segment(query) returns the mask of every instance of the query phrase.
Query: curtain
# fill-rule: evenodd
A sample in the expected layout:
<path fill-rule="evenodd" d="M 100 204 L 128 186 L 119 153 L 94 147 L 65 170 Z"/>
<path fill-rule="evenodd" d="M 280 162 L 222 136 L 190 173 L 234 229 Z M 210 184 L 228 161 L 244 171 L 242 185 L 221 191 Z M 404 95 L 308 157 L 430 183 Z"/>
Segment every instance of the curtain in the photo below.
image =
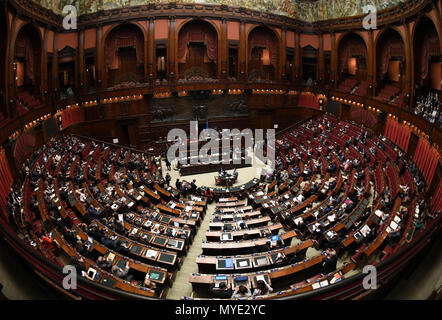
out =
<path fill-rule="evenodd" d="M 406 152 L 408 149 L 410 139 L 411 135 L 411 129 L 407 126 L 401 124 L 397 121 L 390 118 L 387 118 L 386 125 L 385 129 L 384 134 L 389 140 L 393 142 L 403 150 Z"/>
<path fill-rule="evenodd" d="M 312 94 L 304 93 L 303 93 L 299 95 L 298 102 L 298 106 L 303 107 L 307 107 L 317 109 L 319 109 L 319 102 L 316 96 Z"/>
<path fill-rule="evenodd" d="M 424 36 L 419 66 L 419 70 L 421 79 L 426 79 L 428 75 L 429 71 L 429 63 L 432 56 L 436 57 L 440 55 L 440 47 L 438 38 L 437 34 L 433 32 L 432 34 L 427 34 Z"/>
<path fill-rule="evenodd" d="M 370 112 L 366 110 L 358 108 L 354 108 L 354 109 L 351 113 L 351 118 L 356 121 L 360 122 L 369 127 L 372 128 L 377 124 L 377 120 L 375 116 Z"/>
<path fill-rule="evenodd" d="M 420 138 L 415 152 L 414 159 L 415 163 L 419 168 L 428 186 L 430 186 L 437 166 L 439 161 L 439 155 L 437 151 L 432 147 L 426 139 Z"/>
<path fill-rule="evenodd" d="M 19 57 L 25 59 L 26 63 L 25 68 L 25 77 L 33 82 L 34 82 L 34 52 L 33 48 L 32 41 L 27 34 L 21 32 L 19 36 L 16 41 L 15 48 L 15 57 Z"/>
<path fill-rule="evenodd" d="M 36 140 L 34 135 L 27 133 L 24 134 L 20 136 L 20 137 L 15 144 L 14 149 L 13 155 L 15 160 L 19 163 L 22 163 L 33 149 L 34 149 L 35 145 L 35 140 Z"/>
<path fill-rule="evenodd" d="M 74 108 L 76 109 L 69 109 L 62 111 L 61 115 L 62 119 L 62 129 L 64 129 L 74 124 L 85 121 L 84 120 L 84 116 L 83 109 L 79 108 Z"/>
<path fill-rule="evenodd" d="M 389 64 L 391 57 L 397 56 L 404 57 L 404 46 L 402 40 L 399 38 L 394 38 L 389 40 L 384 46 L 381 53 L 380 70 L 382 75 L 385 75 L 387 73 Z"/>
<path fill-rule="evenodd" d="M 431 204 L 431 210 L 432 214 L 436 213 L 437 211 L 442 209 L 442 179 L 439 183 L 438 188 L 437 188 L 435 193 L 433 196 Z"/>
<path fill-rule="evenodd" d="M 188 46 L 189 42 L 203 42 L 206 48 L 205 55 L 205 62 L 216 62 L 217 56 L 217 35 L 215 30 L 211 27 L 206 24 L 196 23 L 189 23 L 183 27 L 179 34 L 178 47 L 178 63 L 185 63 L 188 52 Z"/>
<path fill-rule="evenodd" d="M 115 30 L 110 34 L 106 43 L 106 66 L 112 69 L 118 69 L 118 60 L 117 53 L 118 49 L 128 47 L 132 47 L 136 49 L 137 66 L 144 63 L 144 42 L 143 35 L 134 27 L 126 27 Z"/>
<path fill-rule="evenodd" d="M 344 72 L 347 67 L 348 63 L 348 59 L 355 56 L 361 56 L 366 57 L 367 55 L 365 44 L 361 40 L 356 42 L 351 42 L 347 41 L 341 48 L 339 53 L 340 55 L 340 72 Z"/>
<path fill-rule="evenodd" d="M 258 47 L 264 48 L 268 50 L 270 55 L 270 60 L 273 65 L 276 66 L 278 61 L 278 45 L 275 37 L 273 33 L 267 29 L 263 30 L 259 30 L 259 32 L 254 29 L 249 37 L 249 53 L 248 55 L 251 59 L 252 49 Z"/>
<path fill-rule="evenodd" d="M 0 153 L 0 206 L 5 216 L 5 219 L 8 220 L 8 219 L 5 206 L 9 192 L 9 190 L 12 184 L 13 180 L 10 170 L 7 158 L 4 150 L 1 150 Z"/>

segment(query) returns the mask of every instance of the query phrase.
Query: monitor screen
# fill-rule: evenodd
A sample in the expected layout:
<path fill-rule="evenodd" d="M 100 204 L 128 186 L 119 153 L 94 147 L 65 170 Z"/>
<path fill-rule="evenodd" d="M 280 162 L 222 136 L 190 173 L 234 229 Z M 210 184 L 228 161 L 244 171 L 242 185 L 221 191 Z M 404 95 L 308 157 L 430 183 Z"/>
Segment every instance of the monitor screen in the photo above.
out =
<path fill-rule="evenodd" d="M 263 256 L 255 258 L 255 264 L 258 266 L 267 265 L 268 263 L 267 258 L 266 256 Z"/>
<path fill-rule="evenodd" d="M 172 263 L 174 260 L 175 256 L 171 254 L 165 253 L 161 253 L 159 258 L 158 260 L 163 262 Z"/>
<path fill-rule="evenodd" d="M 110 278 L 105 277 L 104 279 L 103 277 L 102 284 L 107 286 L 109 287 L 113 287 L 115 284 L 115 280 L 114 280 Z"/>
<path fill-rule="evenodd" d="M 154 271 L 151 270 L 149 273 L 149 279 L 154 280 L 159 280 L 159 282 L 162 278 L 162 274 L 158 272 Z"/>
<path fill-rule="evenodd" d="M 165 244 L 167 239 L 166 238 L 156 237 L 153 242 L 156 244 L 163 245 Z"/>
<path fill-rule="evenodd" d="M 248 259 L 237 259 L 236 262 L 237 267 L 240 268 L 245 268 L 250 266 L 250 260 Z"/>

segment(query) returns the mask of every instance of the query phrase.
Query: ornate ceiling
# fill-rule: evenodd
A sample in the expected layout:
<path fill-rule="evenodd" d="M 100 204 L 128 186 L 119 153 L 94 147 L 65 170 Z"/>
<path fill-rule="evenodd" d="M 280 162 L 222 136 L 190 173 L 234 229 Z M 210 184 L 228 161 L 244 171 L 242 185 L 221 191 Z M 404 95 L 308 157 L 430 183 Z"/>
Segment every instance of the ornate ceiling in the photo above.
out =
<path fill-rule="evenodd" d="M 64 5 L 74 4 L 80 14 L 94 13 L 98 11 L 150 4 L 151 3 L 167 3 L 171 2 L 212 4 L 242 7 L 255 10 L 269 12 L 286 16 L 308 22 L 312 22 L 345 17 L 359 15 L 363 14 L 363 7 L 367 5 L 375 5 L 380 10 L 386 9 L 405 1 L 406 0 L 178 0 L 174 1 L 166 0 L 33 0 L 44 7 L 53 11 L 61 15 Z"/>

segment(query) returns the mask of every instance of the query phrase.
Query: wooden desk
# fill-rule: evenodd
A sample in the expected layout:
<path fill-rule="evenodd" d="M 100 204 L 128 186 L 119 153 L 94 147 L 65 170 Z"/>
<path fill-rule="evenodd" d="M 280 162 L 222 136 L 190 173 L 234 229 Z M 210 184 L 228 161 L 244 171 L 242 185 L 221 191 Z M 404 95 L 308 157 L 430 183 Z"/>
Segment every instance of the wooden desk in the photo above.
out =
<path fill-rule="evenodd" d="M 256 227 L 260 226 L 267 225 L 271 220 L 269 216 L 265 216 L 260 218 L 247 220 L 243 221 L 246 223 L 249 228 L 252 227 Z M 235 226 L 235 223 L 216 222 L 213 222 L 209 223 L 209 229 L 212 230 L 217 230 L 222 229 L 226 225 L 231 225 L 232 230 Z"/>
<path fill-rule="evenodd" d="M 265 245 L 267 241 L 271 241 L 271 238 L 263 238 L 259 239 L 253 240 L 248 240 L 233 242 L 235 241 L 222 243 L 218 242 L 203 242 L 202 247 L 204 255 L 206 251 L 212 251 L 217 252 L 217 254 L 224 252 L 231 252 L 236 254 L 240 254 L 240 250 L 246 250 L 248 251 L 253 248 L 257 246 L 261 246 Z M 280 239 L 284 242 L 296 237 L 296 232 L 292 230 L 279 236 Z"/>

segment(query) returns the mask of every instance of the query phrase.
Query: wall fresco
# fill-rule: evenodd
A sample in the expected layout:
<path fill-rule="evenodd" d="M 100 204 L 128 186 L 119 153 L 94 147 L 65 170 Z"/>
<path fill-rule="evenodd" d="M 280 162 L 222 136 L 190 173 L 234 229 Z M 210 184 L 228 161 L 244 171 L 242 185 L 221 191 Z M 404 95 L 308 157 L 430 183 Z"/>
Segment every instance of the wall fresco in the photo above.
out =
<path fill-rule="evenodd" d="M 65 0 L 32 0 L 60 15 L 65 5 L 74 5 L 77 9 L 80 15 L 96 12 L 100 10 L 106 10 L 157 3 L 167 3 L 171 2 L 184 3 L 199 3 L 224 5 L 247 8 L 260 11 L 264 11 L 287 16 L 308 22 L 312 22 L 351 16 L 363 14 L 363 7 L 370 4 L 376 6 L 378 10 L 386 9 L 405 1 L 406 0 L 320 0 L 316 1 L 296 0 L 178 0 L 174 1 L 166 0 Z"/>

